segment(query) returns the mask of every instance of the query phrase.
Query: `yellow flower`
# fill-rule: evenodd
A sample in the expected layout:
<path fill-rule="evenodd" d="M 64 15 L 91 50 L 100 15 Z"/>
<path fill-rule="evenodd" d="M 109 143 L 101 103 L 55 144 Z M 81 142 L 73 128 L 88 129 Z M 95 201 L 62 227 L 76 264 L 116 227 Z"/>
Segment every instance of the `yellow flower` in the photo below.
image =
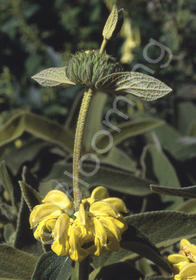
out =
<path fill-rule="evenodd" d="M 174 275 L 174 280 L 196 280 L 196 246 L 192 244 L 187 240 L 186 239 L 182 239 L 180 243 L 180 250 L 178 254 L 173 254 L 168 256 L 168 260 L 172 265 L 175 276 Z"/>
<path fill-rule="evenodd" d="M 36 228 L 34 234 L 35 238 L 39 239 L 44 243 L 52 242 L 51 249 L 58 255 L 64 256 L 65 255 L 76 261 L 81 261 L 89 255 L 93 255 L 98 256 L 104 252 L 109 251 L 114 251 L 119 249 L 119 243 L 122 234 L 127 228 L 127 226 L 121 212 L 128 212 L 124 203 L 120 198 L 109 197 L 107 190 L 103 187 L 98 187 L 93 190 L 91 197 L 82 200 L 78 211 L 74 213 L 72 212 L 73 204 L 65 193 L 58 190 L 54 190 L 49 192 L 44 199 L 42 204 L 35 206 L 30 216 L 30 222 L 31 228 Z"/>
<path fill-rule="evenodd" d="M 180 253 L 186 255 L 188 259 L 193 260 L 191 261 L 196 262 L 196 247 L 195 245 L 190 243 L 188 240 L 184 239 L 182 239 L 180 243 L 180 247 L 181 249 Z"/>

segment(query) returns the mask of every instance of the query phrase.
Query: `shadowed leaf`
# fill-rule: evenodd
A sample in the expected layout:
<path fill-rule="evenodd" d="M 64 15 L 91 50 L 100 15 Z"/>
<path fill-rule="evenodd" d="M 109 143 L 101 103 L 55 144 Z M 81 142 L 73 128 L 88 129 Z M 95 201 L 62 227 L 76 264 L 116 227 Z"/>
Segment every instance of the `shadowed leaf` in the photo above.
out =
<path fill-rule="evenodd" d="M 121 192 L 127 194 L 134 195 L 143 196 L 151 194 L 149 187 L 150 181 L 141 179 L 130 172 L 126 170 L 121 169 L 112 167 L 110 165 L 106 165 L 102 163 L 96 170 L 97 165 L 93 163 L 86 163 L 81 165 L 84 171 L 85 169 L 86 174 L 80 176 L 81 185 L 88 189 L 92 186 L 97 186 L 101 185 L 107 187 L 112 190 Z M 67 164 L 62 161 L 55 164 L 50 174 L 44 181 L 46 182 L 52 179 L 59 179 L 64 180 L 67 184 L 72 184 L 72 164 Z M 40 185 L 40 193 L 42 186 L 42 182 Z"/>
<path fill-rule="evenodd" d="M 196 237 L 196 214 L 187 214 L 183 212 L 179 211 L 174 211 L 165 210 L 161 211 L 157 211 L 147 212 L 139 214 L 129 215 L 131 216 L 126 217 L 127 222 L 135 227 L 148 236 L 151 241 L 158 247 L 166 247 L 171 245 L 177 242 L 183 238 L 188 239 L 192 237 Z"/>
<path fill-rule="evenodd" d="M 187 198 L 196 198 L 196 186 L 184 187 L 185 188 L 174 187 L 170 187 L 154 185 L 150 185 L 151 190 L 154 192 L 164 194 L 176 196 L 179 196 Z"/>
<path fill-rule="evenodd" d="M 109 131 L 113 140 L 112 140 L 114 145 L 117 145 L 126 140 L 130 138 L 141 134 L 149 131 L 165 123 L 161 120 L 152 118 L 148 118 L 148 119 L 137 120 L 124 123 L 124 124 L 118 126 L 118 127 L 120 131 L 121 132 L 113 130 Z M 103 136 L 96 140 L 96 147 L 100 148 L 98 149 L 103 149 L 108 146 L 108 135 L 104 134 L 102 134 Z"/>
<path fill-rule="evenodd" d="M 9 119 L 4 125 L 0 127 L 0 147 L 11 142 L 19 137 L 26 131 L 37 137 L 60 146 L 65 150 L 72 151 L 73 145 L 73 137 L 67 130 L 67 129 L 61 126 L 57 123 L 46 118 L 32 113 L 22 112 L 16 114 Z"/>
<path fill-rule="evenodd" d="M 34 256 L 17 249 L 10 247 L 6 245 L 0 245 L 0 276 L 2 277 L 14 279 L 18 279 L 27 280 L 31 279 L 31 276 L 33 272 L 37 259 L 38 258 Z"/>
<path fill-rule="evenodd" d="M 8 192 L 11 200 L 12 206 L 15 207 L 14 189 L 10 176 L 7 169 L 5 161 L 1 161 L 0 164 L 0 176 L 1 182 L 6 191 Z"/>
<path fill-rule="evenodd" d="M 32 277 L 32 280 L 54 280 L 52 279 L 61 280 L 68 280 L 70 277 L 73 269 L 72 264 L 73 261 L 68 257 L 66 256 L 58 256 L 54 253 L 51 251 L 42 255 L 39 259 Z"/>
<path fill-rule="evenodd" d="M 122 237 L 121 245 L 124 249 L 133 251 L 133 252 L 137 253 L 142 257 L 149 259 L 167 271 L 171 272 L 171 270 L 167 262 L 163 259 L 158 250 L 155 246 L 148 238 L 147 236 L 134 227 L 128 221 L 128 230 L 125 231 Z"/>
<path fill-rule="evenodd" d="M 19 185 L 20 185 L 23 196 L 31 212 L 35 205 L 40 204 L 42 200 L 38 192 L 25 182 L 23 181 L 19 181 Z"/>

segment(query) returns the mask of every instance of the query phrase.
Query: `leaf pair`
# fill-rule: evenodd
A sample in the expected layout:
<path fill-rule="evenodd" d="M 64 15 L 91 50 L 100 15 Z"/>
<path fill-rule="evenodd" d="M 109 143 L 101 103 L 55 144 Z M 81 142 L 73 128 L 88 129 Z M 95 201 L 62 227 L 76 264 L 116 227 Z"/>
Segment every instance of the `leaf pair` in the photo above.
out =
<path fill-rule="evenodd" d="M 152 101 L 164 96 L 172 91 L 167 85 L 160 81 L 155 78 L 148 75 L 137 72 L 116 72 L 118 73 L 113 73 L 106 76 L 96 81 L 95 86 L 96 90 L 101 90 L 112 93 L 117 94 L 132 94 L 144 100 L 148 101 Z M 53 67 L 55 68 L 50 68 L 43 70 L 37 74 L 32 77 L 36 82 L 43 86 L 50 87 L 54 87 L 59 86 L 68 87 L 72 86 L 76 84 L 69 79 L 66 74 L 66 67 Z"/>

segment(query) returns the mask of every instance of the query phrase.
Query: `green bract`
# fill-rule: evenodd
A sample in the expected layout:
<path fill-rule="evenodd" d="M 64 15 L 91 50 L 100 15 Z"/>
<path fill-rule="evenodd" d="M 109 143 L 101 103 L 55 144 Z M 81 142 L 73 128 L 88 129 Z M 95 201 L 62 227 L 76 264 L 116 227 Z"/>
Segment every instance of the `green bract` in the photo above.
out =
<path fill-rule="evenodd" d="M 73 55 L 69 61 L 68 66 L 66 69 L 66 74 L 68 78 L 76 84 L 79 85 L 86 87 L 86 88 L 97 89 L 98 87 L 96 86 L 97 82 L 101 81 L 101 79 L 113 73 L 118 72 L 122 70 L 122 68 L 119 63 L 116 63 L 115 59 L 105 53 L 104 54 L 100 54 L 98 50 L 87 50 L 89 51 L 82 52 L 78 52 L 74 55 Z"/>

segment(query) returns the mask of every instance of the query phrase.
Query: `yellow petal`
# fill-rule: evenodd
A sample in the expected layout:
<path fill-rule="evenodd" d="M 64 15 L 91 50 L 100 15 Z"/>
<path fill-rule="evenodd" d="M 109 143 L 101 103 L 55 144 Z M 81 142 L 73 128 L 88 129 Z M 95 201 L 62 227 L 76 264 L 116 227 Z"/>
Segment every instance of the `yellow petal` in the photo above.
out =
<path fill-rule="evenodd" d="M 37 239 L 40 239 L 43 243 L 47 243 L 52 241 L 52 231 L 55 225 L 56 221 L 56 219 L 54 219 L 46 218 L 42 220 L 37 227 L 34 233 L 34 237 Z"/>
<path fill-rule="evenodd" d="M 97 187 L 92 191 L 91 196 L 92 197 L 90 197 L 92 201 L 98 201 L 106 198 L 110 196 L 109 195 L 107 189 L 101 186 L 100 186 L 98 187 Z"/>
<path fill-rule="evenodd" d="M 69 216 L 65 214 L 61 214 L 57 220 L 52 234 L 55 240 L 52 245 L 51 248 L 57 255 L 62 256 L 68 255 L 69 249 L 68 230 L 68 229 L 70 225 L 70 220 Z"/>
<path fill-rule="evenodd" d="M 93 220 L 94 224 L 94 229 L 95 233 L 94 233 L 96 238 L 100 241 L 100 246 L 102 247 L 107 245 L 107 235 L 106 231 L 104 227 L 100 221 L 98 219 L 94 218 Z"/>
<path fill-rule="evenodd" d="M 65 239 L 64 242 L 61 240 L 63 239 L 54 241 L 51 247 L 52 251 L 56 253 L 59 256 L 63 256 L 68 255 L 67 245 L 66 245 L 67 243 Z"/>
<path fill-rule="evenodd" d="M 194 262 L 196 262 L 196 247 L 195 245 L 190 243 L 188 240 L 184 239 L 182 239 L 180 243 L 180 245 L 182 253 L 184 252 L 188 258 Z"/>
<path fill-rule="evenodd" d="M 44 203 L 46 204 L 37 205 L 34 207 L 30 215 L 30 217 L 29 219 L 31 228 L 35 227 L 43 219 L 47 217 L 47 216 L 51 216 L 51 218 L 53 218 L 57 217 L 61 214 L 61 210 L 56 206 L 50 203 Z"/>
<path fill-rule="evenodd" d="M 101 244 L 101 243 L 100 239 L 95 237 L 94 243 L 96 248 L 96 251 L 94 253 L 95 256 L 100 256 L 105 250 L 106 252 L 106 246 L 103 247 Z"/>
<path fill-rule="evenodd" d="M 180 248 L 183 249 L 185 249 L 183 248 L 192 244 L 188 241 L 189 240 L 184 239 L 183 238 L 180 242 Z"/>
<path fill-rule="evenodd" d="M 96 202 L 92 204 L 91 205 L 89 209 L 89 213 L 90 212 L 95 216 L 109 216 L 114 217 L 116 218 L 120 216 L 120 214 L 108 203 L 100 201 L 99 201 L 97 202 Z"/>
<path fill-rule="evenodd" d="M 79 209 L 78 218 L 81 225 L 86 225 L 86 218 L 87 220 L 86 214 L 83 203 L 81 203 Z"/>
<path fill-rule="evenodd" d="M 196 278 L 196 263 L 192 263 L 188 264 L 184 267 L 183 268 L 180 272 L 179 277 L 180 275 L 179 279 L 182 280 L 189 280 L 187 279 L 195 280 Z"/>
<path fill-rule="evenodd" d="M 121 232 L 117 225 L 115 224 L 113 220 L 112 221 L 109 217 L 105 217 L 103 216 L 99 218 L 100 221 L 104 227 L 107 232 L 111 232 L 115 237 L 119 242 L 121 237 Z"/>
<path fill-rule="evenodd" d="M 67 235 L 68 228 L 70 224 L 69 225 L 70 220 L 69 216 L 63 213 L 63 214 L 60 215 L 56 221 L 56 223 L 52 233 L 55 240 L 59 240 L 62 237 L 66 237 Z"/>
<path fill-rule="evenodd" d="M 107 198 L 101 201 L 108 203 L 114 208 L 116 212 L 122 212 L 126 213 L 128 212 L 125 204 L 122 199 L 117 198 L 113 197 L 109 197 L 111 198 Z"/>
<path fill-rule="evenodd" d="M 178 254 L 172 254 L 168 256 L 168 261 L 172 264 L 176 264 L 181 262 L 185 262 L 189 263 L 189 262 L 186 256 Z"/>
<path fill-rule="evenodd" d="M 65 209 L 71 209 L 73 206 L 73 204 L 65 193 L 61 191 L 57 190 L 53 190 L 49 192 L 48 193 L 43 200 L 44 203 L 51 203 L 58 206 L 59 208 L 64 210 Z"/>

